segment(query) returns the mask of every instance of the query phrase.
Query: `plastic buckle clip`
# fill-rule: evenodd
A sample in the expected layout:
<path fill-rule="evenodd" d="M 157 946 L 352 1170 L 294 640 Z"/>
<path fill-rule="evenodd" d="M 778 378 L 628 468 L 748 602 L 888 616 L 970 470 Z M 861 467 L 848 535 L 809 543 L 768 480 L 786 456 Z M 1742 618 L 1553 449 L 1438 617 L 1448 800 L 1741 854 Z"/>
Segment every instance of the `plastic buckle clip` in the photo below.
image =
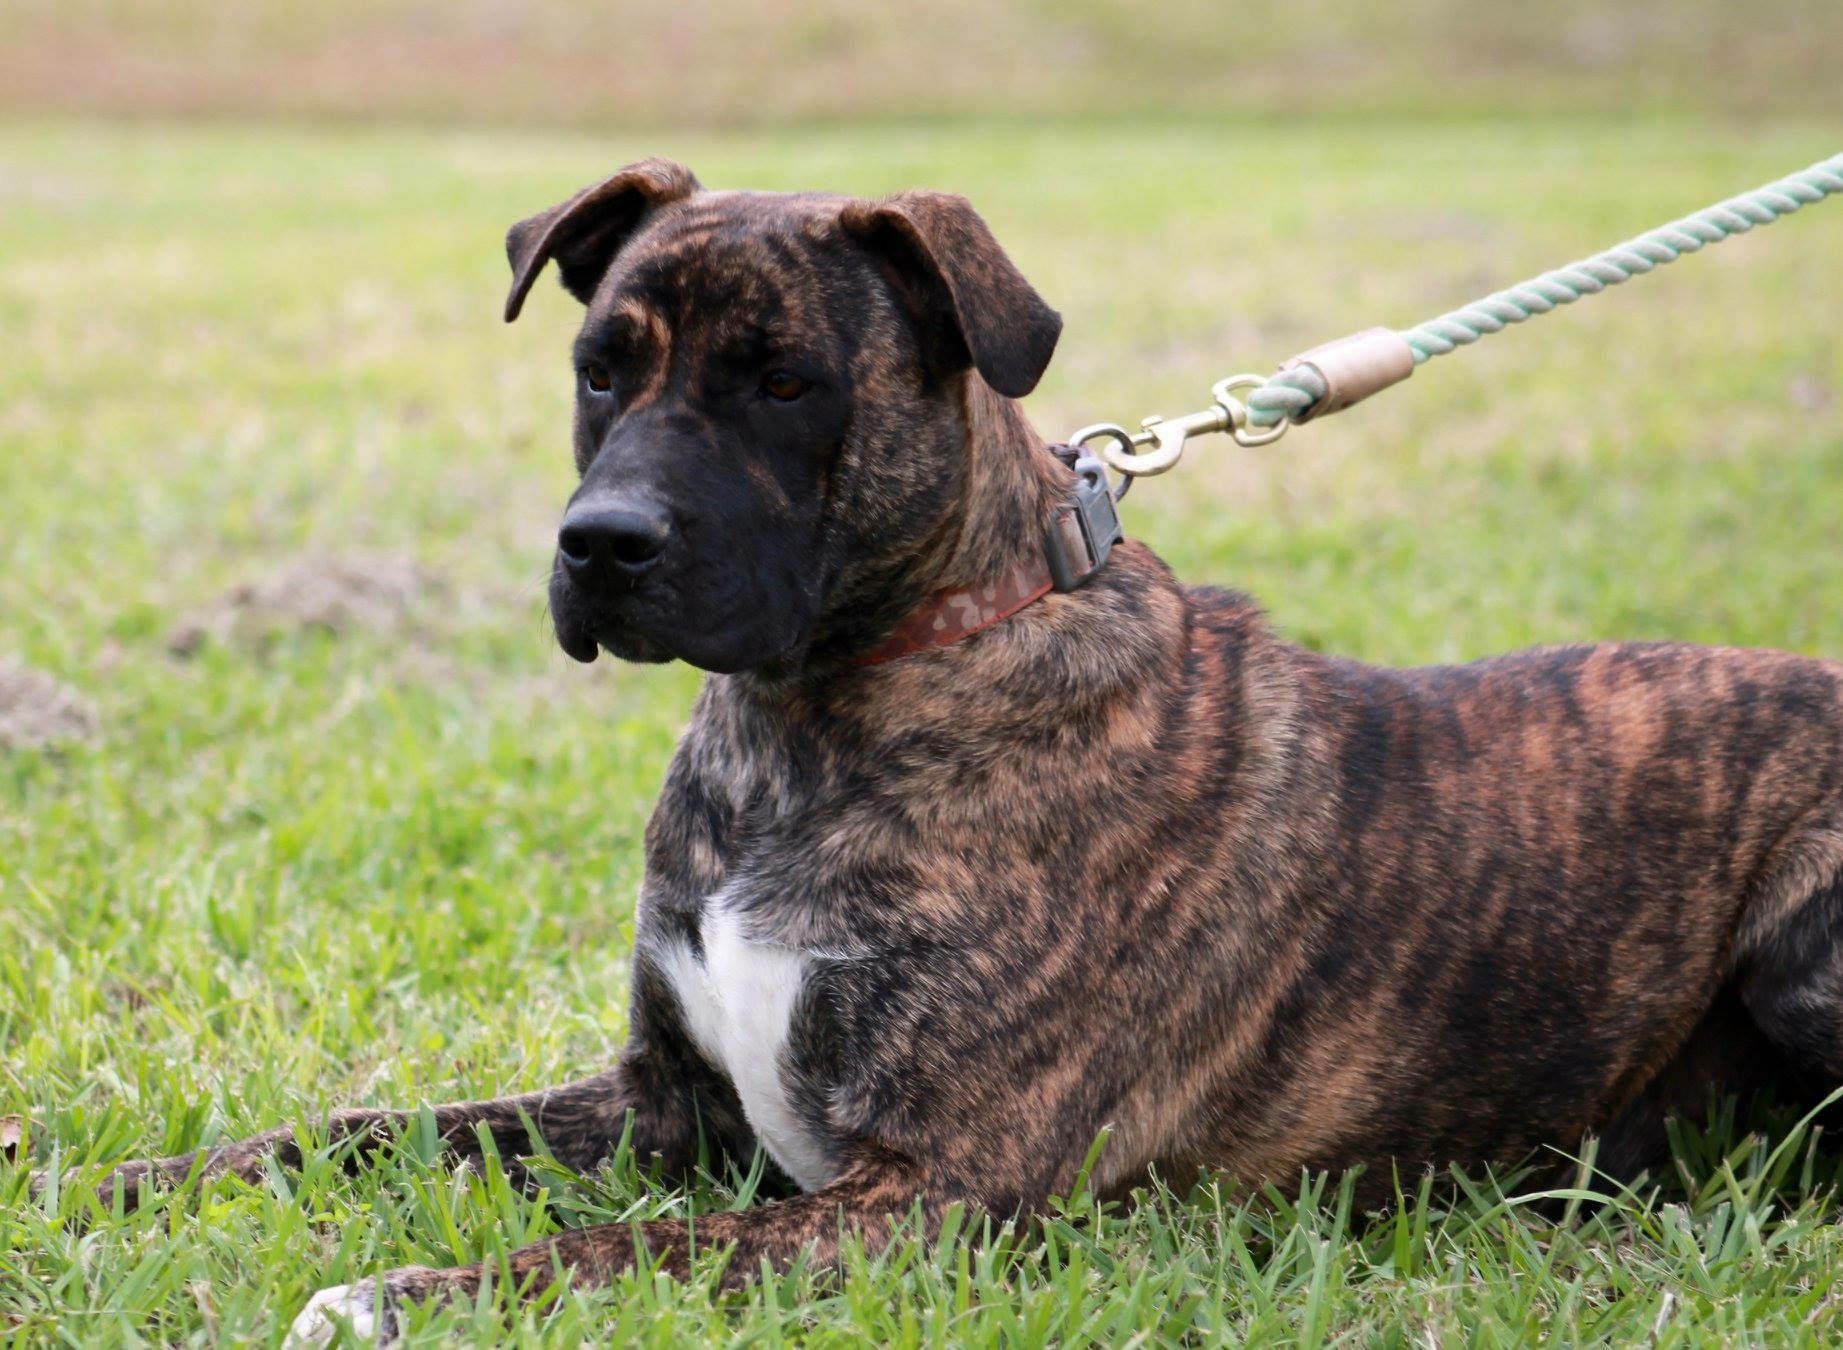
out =
<path fill-rule="evenodd" d="M 1055 591 L 1070 592 L 1085 584 L 1106 562 L 1114 545 L 1124 539 L 1114 495 L 1108 484 L 1103 464 L 1098 458 L 1083 455 L 1072 465 L 1078 479 L 1069 499 L 1056 509 L 1046 533 L 1045 551 Z"/>

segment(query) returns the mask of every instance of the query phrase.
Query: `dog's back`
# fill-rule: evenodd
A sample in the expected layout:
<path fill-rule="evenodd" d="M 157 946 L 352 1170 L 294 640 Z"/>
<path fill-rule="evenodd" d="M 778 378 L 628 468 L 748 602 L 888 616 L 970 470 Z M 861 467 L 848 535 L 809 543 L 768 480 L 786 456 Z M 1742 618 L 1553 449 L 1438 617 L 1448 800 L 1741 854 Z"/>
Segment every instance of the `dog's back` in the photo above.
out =
<path fill-rule="evenodd" d="M 1283 771 L 1267 770 L 1264 790 L 1284 798 L 1292 866 L 1271 866 L 1259 927 L 1272 938 L 1260 968 L 1235 970 L 1256 988 L 1237 997 L 1233 1040 L 1247 1052 L 1212 1068 L 1216 1088 L 1200 1109 L 1243 1117 L 1201 1161 L 1279 1177 L 1304 1166 L 1506 1158 L 1604 1126 L 1664 1069 L 1726 993 L 1791 1061 L 1834 1081 L 1843 1074 L 1843 959 L 1843 666 L 1774 653 L 1645 643 L 1543 649 L 1456 667 L 1386 670 L 1314 655 L 1262 635 L 1252 639 L 1267 684 L 1293 684 L 1297 700 L 1282 700 L 1290 747 Z M 1189 589 L 1198 643 L 1236 646 L 1194 658 L 1245 671 L 1251 633 L 1241 598 Z"/>

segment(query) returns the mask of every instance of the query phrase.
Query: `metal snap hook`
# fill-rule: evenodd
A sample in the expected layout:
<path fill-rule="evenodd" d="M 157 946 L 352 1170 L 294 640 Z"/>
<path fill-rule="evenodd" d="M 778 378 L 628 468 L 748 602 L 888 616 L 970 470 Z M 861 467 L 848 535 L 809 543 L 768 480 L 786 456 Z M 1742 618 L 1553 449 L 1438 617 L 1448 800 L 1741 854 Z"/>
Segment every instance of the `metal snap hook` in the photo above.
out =
<path fill-rule="evenodd" d="M 1259 388 L 1267 383 L 1267 377 L 1256 373 L 1239 373 L 1222 379 L 1212 386 L 1211 393 L 1219 405 L 1232 410 L 1227 432 L 1238 445 L 1251 448 L 1269 444 L 1279 439 L 1292 425 L 1290 419 L 1283 417 L 1270 427 L 1254 427 L 1250 425 L 1246 404 L 1233 396 L 1233 391 L 1238 389 Z"/>
<path fill-rule="evenodd" d="M 1098 448 L 1099 457 L 1118 473 L 1129 476 L 1147 476 L 1159 474 L 1174 466 L 1182 451 L 1182 436 L 1175 443 L 1157 442 L 1158 448 L 1144 453 L 1136 453 L 1139 446 L 1155 443 L 1155 437 L 1149 429 L 1136 435 L 1115 423 L 1096 423 L 1082 428 L 1070 437 L 1069 443 L 1081 449 L 1087 448 L 1089 442 L 1105 437 L 1105 443 Z"/>

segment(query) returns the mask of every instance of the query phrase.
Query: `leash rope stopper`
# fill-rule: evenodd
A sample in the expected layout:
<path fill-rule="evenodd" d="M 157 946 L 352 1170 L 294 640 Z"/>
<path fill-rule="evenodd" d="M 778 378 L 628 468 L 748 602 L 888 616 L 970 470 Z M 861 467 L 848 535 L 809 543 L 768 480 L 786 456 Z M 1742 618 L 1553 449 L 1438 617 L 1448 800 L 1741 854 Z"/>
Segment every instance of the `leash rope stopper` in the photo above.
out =
<path fill-rule="evenodd" d="M 1325 391 L 1307 407 L 1286 419 L 1298 425 L 1325 414 L 1339 411 L 1410 377 L 1415 369 L 1415 350 L 1401 334 L 1385 327 L 1375 327 L 1309 349 L 1283 362 L 1276 373 L 1281 376 L 1303 368 L 1315 372 Z"/>

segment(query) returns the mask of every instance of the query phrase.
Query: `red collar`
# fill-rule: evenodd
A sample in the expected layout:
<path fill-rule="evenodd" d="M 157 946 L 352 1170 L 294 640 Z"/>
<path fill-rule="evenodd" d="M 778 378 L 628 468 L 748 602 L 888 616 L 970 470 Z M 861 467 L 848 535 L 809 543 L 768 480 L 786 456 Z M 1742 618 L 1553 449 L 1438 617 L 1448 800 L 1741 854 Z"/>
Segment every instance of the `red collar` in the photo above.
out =
<path fill-rule="evenodd" d="M 1115 499 L 1099 461 L 1060 445 L 1051 449 L 1072 466 L 1077 476 L 1069 497 L 1054 510 L 1045 533 L 1042 556 L 1016 564 L 992 582 L 980 586 L 938 592 L 902 621 L 884 641 L 856 658 L 853 664 L 865 668 L 959 641 L 1007 619 L 1052 591 L 1071 591 L 1086 583 L 1105 564 L 1113 544 L 1122 540 Z"/>
<path fill-rule="evenodd" d="M 905 618 L 883 642 L 855 659 L 854 664 L 861 667 L 872 666 L 935 647 L 949 645 L 1006 619 L 1050 592 L 1055 582 L 1046 563 L 1039 561 L 1015 565 L 996 581 L 986 586 L 939 592 Z"/>

